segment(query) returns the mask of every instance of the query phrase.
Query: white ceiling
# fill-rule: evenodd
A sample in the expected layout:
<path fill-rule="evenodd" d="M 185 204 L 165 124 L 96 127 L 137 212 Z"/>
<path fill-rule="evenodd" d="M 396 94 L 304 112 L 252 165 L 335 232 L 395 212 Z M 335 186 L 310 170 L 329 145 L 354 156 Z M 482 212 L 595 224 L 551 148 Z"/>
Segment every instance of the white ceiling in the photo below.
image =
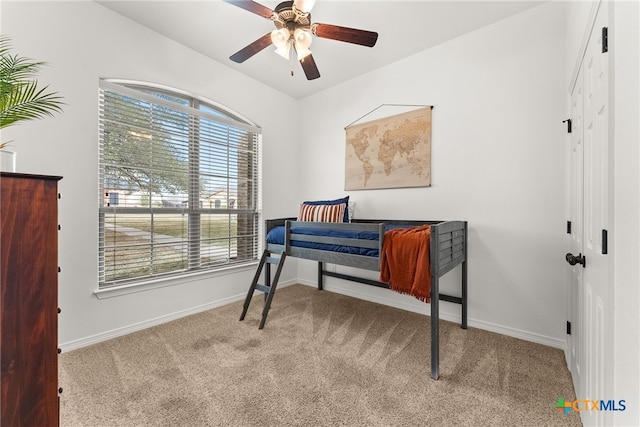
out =
<path fill-rule="evenodd" d="M 186 46 L 293 97 L 299 99 L 485 26 L 544 3 L 544 1 L 512 0 L 463 0 L 391 1 L 354 0 L 345 1 L 318 0 L 312 10 L 312 22 L 338 25 L 378 32 L 378 43 L 372 48 L 326 39 L 314 38 L 311 49 L 321 75 L 319 79 L 308 81 L 299 63 L 293 59 L 288 61 L 273 52 L 270 46 L 241 64 L 236 64 L 227 58 L 234 53 L 275 28 L 270 20 L 219 0 L 176 1 L 158 0 L 95 0 L 100 4 Z M 273 10 L 279 1 L 257 1 Z"/>

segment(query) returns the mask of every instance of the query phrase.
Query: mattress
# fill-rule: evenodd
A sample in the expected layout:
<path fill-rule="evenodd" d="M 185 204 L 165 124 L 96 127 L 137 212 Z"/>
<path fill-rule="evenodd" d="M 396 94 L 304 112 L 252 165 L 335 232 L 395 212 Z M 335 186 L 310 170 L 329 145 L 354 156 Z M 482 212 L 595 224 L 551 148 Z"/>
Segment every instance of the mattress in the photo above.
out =
<path fill-rule="evenodd" d="M 313 236 L 323 236 L 341 238 L 349 238 L 353 239 L 379 241 L 379 236 L 378 232 L 350 230 L 342 230 L 322 229 L 302 227 L 294 227 L 289 231 L 293 234 L 297 234 Z M 291 239 L 291 246 L 345 253 L 375 257 L 379 257 L 379 250 L 377 249 L 313 242 Z M 271 244 L 284 245 L 285 237 L 285 226 L 279 226 L 270 230 L 266 237 L 266 242 Z M 390 225 L 385 227 L 385 231 L 396 228 L 408 228 L 413 227 L 410 225 Z"/>

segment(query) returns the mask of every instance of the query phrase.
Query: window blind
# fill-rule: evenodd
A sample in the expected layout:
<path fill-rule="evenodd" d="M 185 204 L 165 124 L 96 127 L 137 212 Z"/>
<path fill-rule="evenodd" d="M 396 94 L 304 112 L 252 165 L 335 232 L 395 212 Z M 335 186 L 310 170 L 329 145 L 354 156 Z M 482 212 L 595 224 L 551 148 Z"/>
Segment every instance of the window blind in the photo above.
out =
<path fill-rule="evenodd" d="M 240 120 L 238 116 L 200 98 L 144 86 L 128 87 L 101 79 L 99 94 L 99 288 L 145 281 L 161 276 L 176 275 L 256 261 L 258 254 L 260 223 L 260 128 Z"/>

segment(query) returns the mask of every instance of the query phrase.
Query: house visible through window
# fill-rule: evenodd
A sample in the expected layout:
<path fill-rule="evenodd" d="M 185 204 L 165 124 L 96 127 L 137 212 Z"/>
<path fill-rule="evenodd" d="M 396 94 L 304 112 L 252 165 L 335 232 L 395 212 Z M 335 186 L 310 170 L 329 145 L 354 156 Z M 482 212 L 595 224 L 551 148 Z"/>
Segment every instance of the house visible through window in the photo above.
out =
<path fill-rule="evenodd" d="M 146 85 L 120 84 L 103 80 L 100 84 L 99 269 L 99 289 L 168 276 L 221 268 L 256 261 L 259 241 L 259 199 L 260 129 L 232 112 L 199 97 Z"/>

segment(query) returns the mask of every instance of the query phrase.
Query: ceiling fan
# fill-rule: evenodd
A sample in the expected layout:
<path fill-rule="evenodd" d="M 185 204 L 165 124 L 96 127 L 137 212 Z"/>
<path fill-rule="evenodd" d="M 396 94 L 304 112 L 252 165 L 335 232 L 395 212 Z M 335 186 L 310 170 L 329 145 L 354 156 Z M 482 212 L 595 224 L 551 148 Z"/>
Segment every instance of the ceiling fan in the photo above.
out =
<path fill-rule="evenodd" d="M 226 2 L 273 21 L 276 29 L 266 34 L 237 52 L 229 58 L 236 63 L 242 63 L 267 47 L 272 44 L 276 46 L 276 53 L 288 59 L 292 46 L 308 80 L 312 80 L 321 77 L 309 48 L 313 36 L 341 41 L 369 47 L 373 47 L 377 41 L 378 33 L 374 32 L 328 24 L 312 23 L 310 12 L 316 0 L 303 0 L 285 1 L 281 3 L 273 10 L 256 2 L 249 0 L 223 0 Z"/>

